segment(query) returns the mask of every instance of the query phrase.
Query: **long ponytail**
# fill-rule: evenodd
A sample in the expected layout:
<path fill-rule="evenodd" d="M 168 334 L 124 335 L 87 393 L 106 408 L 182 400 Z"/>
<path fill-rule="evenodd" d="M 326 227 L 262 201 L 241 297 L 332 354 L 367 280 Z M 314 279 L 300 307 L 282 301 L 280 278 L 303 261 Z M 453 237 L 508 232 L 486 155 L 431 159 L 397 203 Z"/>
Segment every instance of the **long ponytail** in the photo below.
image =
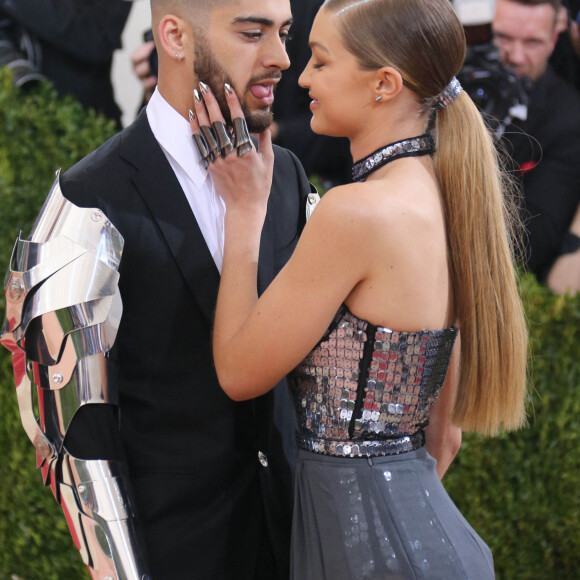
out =
<path fill-rule="evenodd" d="M 434 159 L 445 209 L 450 263 L 450 273 L 457 319 L 462 336 L 460 382 L 452 419 L 465 429 L 493 435 L 499 428 L 508 429 L 520 427 L 524 422 L 524 402 L 526 386 L 527 333 L 522 305 L 518 293 L 514 266 L 513 241 L 514 206 L 509 196 L 509 182 L 500 170 L 496 151 L 489 132 L 473 102 L 467 94 L 461 93 L 455 101 L 437 113 L 435 128 L 437 150 Z"/>

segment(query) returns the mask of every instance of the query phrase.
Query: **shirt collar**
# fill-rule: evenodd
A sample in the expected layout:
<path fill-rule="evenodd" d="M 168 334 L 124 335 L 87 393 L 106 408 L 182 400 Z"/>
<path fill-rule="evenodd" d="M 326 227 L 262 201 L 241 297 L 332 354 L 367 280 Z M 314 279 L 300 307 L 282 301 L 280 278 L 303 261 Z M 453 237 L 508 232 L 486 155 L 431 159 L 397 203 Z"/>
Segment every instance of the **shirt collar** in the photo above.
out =
<path fill-rule="evenodd" d="M 191 127 L 185 118 L 180 115 L 164 98 L 156 87 L 147 107 L 147 117 L 153 133 L 156 139 L 165 151 L 183 170 L 193 182 L 199 190 L 207 178 L 208 172 L 201 166 L 201 156 L 192 139 Z"/>

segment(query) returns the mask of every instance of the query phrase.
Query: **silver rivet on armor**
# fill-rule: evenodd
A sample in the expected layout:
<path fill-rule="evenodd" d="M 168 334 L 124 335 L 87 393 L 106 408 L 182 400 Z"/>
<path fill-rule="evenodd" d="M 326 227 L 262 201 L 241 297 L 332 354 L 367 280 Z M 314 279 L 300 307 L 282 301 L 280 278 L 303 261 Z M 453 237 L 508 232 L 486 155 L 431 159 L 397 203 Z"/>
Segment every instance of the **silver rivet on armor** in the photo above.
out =
<path fill-rule="evenodd" d="M 37 439 L 35 442 L 35 447 L 40 457 L 47 458 L 52 455 L 52 450 L 49 444 L 43 439 Z"/>
<path fill-rule="evenodd" d="M 62 374 L 58 373 L 55 373 L 52 378 L 52 381 L 55 383 L 62 383 L 64 378 Z"/>
<path fill-rule="evenodd" d="M 21 297 L 25 289 L 23 280 L 18 277 L 13 277 L 10 281 L 8 289 L 9 298 L 12 300 L 16 300 Z"/>
<path fill-rule="evenodd" d="M 101 220 L 103 216 L 103 215 L 100 211 L 96 211 L 92 213 L 91 216 L 92 221 L 97 222 Z"/>
<path fill-rule="evenodd" d="M 316 194 L 309 194 L 307 198 L 308 202 L 310 205 L 314 205 L 317 203 L 318 197 Z"/>
<path fill-rule="evenodd" d="M 263 467 L 268 467 L 268 460 L 266 455 L 261 451 L 259 451 L 258 454 L 258 459 L 260 463 Z"/>

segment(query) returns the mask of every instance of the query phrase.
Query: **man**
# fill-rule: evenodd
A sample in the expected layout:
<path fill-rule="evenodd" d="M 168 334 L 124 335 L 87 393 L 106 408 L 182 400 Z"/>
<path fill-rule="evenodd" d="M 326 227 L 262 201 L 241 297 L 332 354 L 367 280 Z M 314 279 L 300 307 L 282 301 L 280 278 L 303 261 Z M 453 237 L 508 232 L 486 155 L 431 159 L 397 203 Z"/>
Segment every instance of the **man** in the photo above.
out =
<path fill-rule="evenodd" d="M 120 252 L 115 227 L 125 240 L 119 268 L 119 288 L 124 310 L 113 347 L 102 346 L 114 332 L 114 319 L 97 340 L 75 341 L 76 348 L 106 353 L 108 387 L 100 390 L 102 400 L 115 402 L 109 391 L 118 391 L 120 419 L 118 432 L 113 405 L 82 405 L 63 434 L 62 453 L 50 455 L 34 426 L 31 433 L 39 453 L 50 461 L 47 483 L 55 484 L 72 531 L 94 576 L 165 579 L 287 579 L 292 495 L 292 456 L 284 453 L 282 442 L 290 430 L 289 403 L 283 385 L 276 387 L 277 394 L 241 403 L 232 402 L 221 390 L 213 367 L 210 337 L 223 251 L 223 203 L 193 142 L 188 121 L 193 89 L 203 80 L 223 102 L 224 81 L 231 84 L 240 98 L 251 131 L 262 131 L 272 122 L 273 89 L 289 62 L 284 45 L 292 20 L 289 0 L 152 0 L 153 28 L 159 53 L 159 85 L 147 108 L 133 124 L 61 176 L 60 187 L 66 201 L 59 201 L 60 214 L 83 212 L 68 204 L 86 208 L 88 228 L 95 221 L 101 242 L 95 243 L 84 225 L 65 237 L 49 238 L 60 227 L 45 210 L 33 230 L 33 239 L 50 238 L 37 250 L 32 242 L 21 241 L 6 290 L 10 304 L 3 342 L 20 337 L 14 308 L 28 289 L 25 281 L 42 274 L 44 268 L 62 268 L 33 290 L 23 304 L 39 311 L 51 298 L 36 299 L 67 266 L 49 244 L 63 244 L 73 256 L 94 253 L 108 266 L 107 275 L 83 276 L 91 282 L 85 303 L 71 315 L 61 302 L 39 322 L 34 318 L 25 334 L 27 358 L 39 377 L 48 377 L 50 391 L 39 389 L 41 402 L 55 395 L 57 402 L 48 414 L 40 412 L 46 424 L 53 415 L 59 427 L 66 373 L 46 366 L 47 351 L 60 353 L 54 330 L 66 318 L 76 329 L 79 319 L 95 318 L 96 303 L 114 295 L 114 271 Z M 304 222 L 309 185 L 296 156 L 276 147 L 273 182 L 260 253 L 258 286 L 261 293 L 290 257 Z M 137 518 L 116 516 L 117 494 L 134 500 Z M 53 259 L 30 268 L 42 250 Z M 16 343 L 11 344 L 17 369 L 23 356 Z M 88 387 L 95 377 L 86 372 L 77 382 Z M 70 273 L 69 294 L 76 293 L 75 272 Z M 78 526 L 75 504 L 81 505 L 83 526 Z M 84 538 L 91 534 L 98 542 L 85 549 Z M 140 556 L 139 530 L 144 531 L 144 557 Z M 19 276 L 17 264 L 28 264 L 27 276 Z M 67 485 L 59 483 L 59 460 Z M 121 521 L 123 530 L 106 534 Z M 121 466 L 128 466 L 128 483 Z M 88 402 L 103 403 L 95 396 Z"/>
<path fill-rule="evenodd" d="M 548 60 L 553 51 L 558 37 L 557 18 L 561 8 L 561 0 L 498 0 L 492 26 L 495 40 L 500 50 L 500 57 L 504 65 L 513 69 L 518 76 L 528 78 L 532 84 L 526 120 L 508 127 L 503 140 L 508 153 L 512 156 L 523 186 L 523 206 L 527 232 L 525 243 L 525 261 L 528 267 L 540 280 L 544 280 L 552 263 L 562 251 L 562 244 L 579 202 L 580 190 L 580 97 L 573 88 L 557 76 L 548 64 Z"/>

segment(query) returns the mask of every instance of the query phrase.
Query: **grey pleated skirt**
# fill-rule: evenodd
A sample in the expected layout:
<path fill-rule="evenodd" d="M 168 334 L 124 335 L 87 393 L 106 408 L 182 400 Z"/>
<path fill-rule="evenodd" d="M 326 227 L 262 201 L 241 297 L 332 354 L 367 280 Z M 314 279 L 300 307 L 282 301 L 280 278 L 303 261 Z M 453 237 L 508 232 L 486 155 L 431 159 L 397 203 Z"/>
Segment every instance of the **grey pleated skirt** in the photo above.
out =
<path fill-rule="evenodd" d="M 405 454 L 370 459 L 333 457 L 301 451 L 297 470 L 296 491 L 292 536 L 291 580 L 318 580 L 453 579 L 488 580 L 494 578 L 493 559 L 488 547 L 466 521 L 447 494 L 436 473 L 436 462 L 423 448 Z"/>

